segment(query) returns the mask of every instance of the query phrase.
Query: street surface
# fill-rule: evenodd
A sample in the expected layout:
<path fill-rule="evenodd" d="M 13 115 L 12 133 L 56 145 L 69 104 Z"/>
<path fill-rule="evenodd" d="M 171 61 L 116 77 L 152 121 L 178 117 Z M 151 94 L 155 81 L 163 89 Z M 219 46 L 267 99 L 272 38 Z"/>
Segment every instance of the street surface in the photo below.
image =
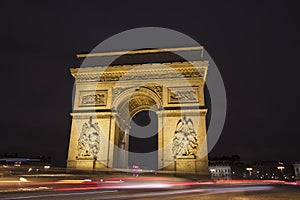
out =
<path fill-rule="evenodd" d="M 86 185 L 65 185 L 57 187 L 56 185 L 40 186 L 32 187 L 28 188 L 24 187 L 4 191 L 0 193 L 0 200 L 37 199 L 44 200 L 48 199 L 57 200 L 84 200 L 126 199 L 162 199 L 166 200 L 171 199 L 208 199 L 206 200 L 215 199 L 250 200 L 269 200 L 274 199 L 283 200 L 300 199 L 300 190 L 299 186 L 293 185 L 263 184 L 210 184 L 187 184 L 171 186 L 158 183 L 137 182 L 133 181 L 132 184 L 124 185 L 124 182 L 110 184 L 106 189 L 96 186 Z"/>
<path fill-rule="evenodd" d="M 238 200 L 287 200 L 300 199 L 300 181 L 262 180 L 205 180 L 192 177 L 190 179 L 177 177 L 173 174 L 141 173 L 97 172 L 93 173 L 75 172 L 68 172 L 64 169 L 56 169 L 48 170 L 42 173 L 38 170 L 34 173 L 26 168 L 17 170 L 9 167 L 4 167 L 0 179 L 0 200 L 61 200 L 88 200 L 123 199 L 162 199 L 166 200 L 170 199 L 204 199 L 208 200 L 213 199 Z"/>

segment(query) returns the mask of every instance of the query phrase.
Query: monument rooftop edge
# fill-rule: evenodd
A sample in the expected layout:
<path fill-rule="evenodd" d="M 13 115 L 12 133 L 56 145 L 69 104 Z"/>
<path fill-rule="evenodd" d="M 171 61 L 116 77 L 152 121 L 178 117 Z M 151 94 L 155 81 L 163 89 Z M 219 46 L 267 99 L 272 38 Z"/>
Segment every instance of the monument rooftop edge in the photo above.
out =
<path fill-rule="evenodd" d="M 123 51 L 101 52 L 95 52 L 78 54 L 76 55 L 80 62 L 80 67 L 96 67 L 94 66 L 100 67 L 128 65 L 142 64 L 153 63 L 165 63 L 195 61 L 199 61 L 203 60 L 203 56 L 204 50 L 203 46 L 192 46 L 190 47 L 163 48 L 155 49 L 154 48 L 148 49 L 140 49 L 129 51 Z"/>

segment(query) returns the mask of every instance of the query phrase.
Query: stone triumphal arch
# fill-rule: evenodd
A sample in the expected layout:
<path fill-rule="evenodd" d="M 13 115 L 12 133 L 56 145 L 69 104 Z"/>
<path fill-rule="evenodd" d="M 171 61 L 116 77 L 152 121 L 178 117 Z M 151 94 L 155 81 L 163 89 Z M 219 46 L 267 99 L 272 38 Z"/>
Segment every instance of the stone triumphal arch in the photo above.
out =
<path fill-rule="evenodd" d="M 208 65 L 208 61 L 202 59 L 203 47 L 196 47 L 190 47 L 166 49 L 154 49 L 138 50 L 127 52 L 110 52 L 87 54 L 78 54 L 77 57 L 83 61 L 83 67 L 70 69 L 72 75 L 75 79 L 72 120 L 67 167 L 73 169 L 100 170 L 110 168 L 125 170 L 136 164 L 145 169 L 164 170 L 179 172 L 190 172 L 204 175 L 208 173 L 206 130 L 206 111 L 204 99 L 204 88 Z M 137 119 L 143 123 L 148 120 L 149 124 L 136 128 L 133 122 L 139 116 L 143 118 Z M 107 57 L 124 54 L 112 63 L 107 63 Z M 176 54 L 180 52 L 190 56 L 189 62 Z M 147 145 L 152 150 L 141 150 Z M 144 143 L 150 137 L 155 139 Z M 145 113 L 149 115 L 147 120 Z"/>

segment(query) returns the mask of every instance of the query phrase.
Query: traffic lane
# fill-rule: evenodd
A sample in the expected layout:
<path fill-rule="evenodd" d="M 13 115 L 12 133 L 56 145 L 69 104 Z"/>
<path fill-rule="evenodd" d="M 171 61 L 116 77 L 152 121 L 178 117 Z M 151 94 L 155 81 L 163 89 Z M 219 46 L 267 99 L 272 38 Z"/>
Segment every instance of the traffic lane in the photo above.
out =
<path fill-rule="evenodd" d="M 33 199 L 58 199 L 56 200 L 65 199 L 72 199 L 76 200 L 83 199 L 89 200 L 112 199 L 152 199 L 156 198 L 173 199 L 183 199 L 187 198 L 202 199 L 205 197 L 205 199 L 233 199 L 237 198 L 244 199 L 299 199 L 300 192 L 298 187 L 290 186 L 272 186 L 268 185 L 261 186 L 257 185 L 249 186 L 239 186 L 231 187 L 218 185 L 218 186 L 207 187 L 205 188 L 202 187 L 186 189 L 152 190 L 134 189 L 136 190 L 103 190 L 81 191 L 74 191 L 63 192 L 55 191 L 41 192 L 15 193 L 8 193 L 5 197 L 1 196 L 0 200 L 4 200 Z"/>
<path fill-rule="evenodd" d="M 186 194 L 175 196 L 169 196 L 164 198 L 164 200 L 187 199 L 200 200 L 217 200 L 215 199 L 222 200 L 275 200 L 299 200 L 300 198 L 300 192 L 299 187 L 289 186 L 282 186 L 276 185 L 273 190 L 258 191 L 254 191 L 229 193 L 206 193 L 198 194 L 200 193 L 194 194 Z M 144 200 L 148 200 L 152 198 L 150 198 L 141 198 Z"/>
<path fill-rule="evenodd" d="M 115 190 L 101 190 L 99 191 L 94 191 L 74 192 L 62 192 L 54 191 L 34 192 L 26 192 L 12 193 L 8 193 L 2 194 L 2 197 L 0 197 L 0 200 L 50 200 L 48 199 L 55 200 L 71 200 L 92 199 L 96 199 L 101 196 L 106 195 L 105 197 L 109 198 L 109 194 L 107 197 L 107 194 L 117 193 L 119 191 Z"/>

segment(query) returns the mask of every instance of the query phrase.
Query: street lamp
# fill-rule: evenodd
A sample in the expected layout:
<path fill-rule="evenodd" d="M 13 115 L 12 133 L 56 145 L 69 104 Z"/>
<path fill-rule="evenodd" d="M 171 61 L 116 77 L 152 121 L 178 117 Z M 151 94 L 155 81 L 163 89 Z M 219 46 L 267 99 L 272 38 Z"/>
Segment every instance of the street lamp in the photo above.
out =
<path fill-rule="evenodd" d="M 210 169 L 210 172 L 211 178 L 215 178 L 213 177 L 216 176 L 216 169 Z"/>
<path fill-rule="evenodd" d="M 281 171 L 282 178 L 284 178 L 283 175 L 283 170 L 286 168 L 283 166 L 278 166 L 277 169 Z"/>
<path fill-rule="evenodd" d="M 247 172 L 248 170 L 251 178 L 252 175 L 252 170 L 254 170 L 250 167 L 246 168 Z"/>

